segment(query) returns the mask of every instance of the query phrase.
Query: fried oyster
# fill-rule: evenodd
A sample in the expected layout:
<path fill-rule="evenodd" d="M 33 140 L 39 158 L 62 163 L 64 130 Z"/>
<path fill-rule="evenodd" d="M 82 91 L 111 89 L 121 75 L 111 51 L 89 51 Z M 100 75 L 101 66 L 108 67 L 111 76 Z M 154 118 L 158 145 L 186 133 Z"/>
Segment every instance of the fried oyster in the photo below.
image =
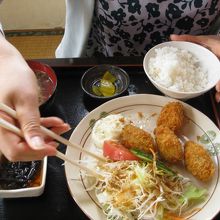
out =
<path fill-rule="evenodd" d="M 163 125 L 159 126 L 154 130 L 156 143 L 159 154 L 161 157 L 162 158 L 168 162 L 173 163 L 177 163 L 183 160 L 183 152 L 181 143 L 178 138 L 172 130 L 165 126 L 161 126 Z"/>
<path fill-rule="evenodd" d="M 129 125 L 125 125 L 120 136 L 120 140 L 123 145 L 127 148 L 137 148 L 144 151 L 149 152 L 150 152 L 150 148 L 151 149 L 155 151 L 154 141 L 152 136 L 151 135 L 151 134 L 146 131 L 131 124 L 127 124 Z"/>
<path fill-rule="evenodd" d="M 158 118 L 157 122 L 157 126 L 163 125 L 169 128 L 176 133 L 176 132 L 180 131 L 183 126 L 184 122 L 184 110 L 183 105 L 179 102 L 170 102 L 164 106 L 161 111 Z"/>
<path fill-rule="evenodd" d="M 187 141 L 184 146 L 185 150 L 184 154 L 185 162 L 186 169 L 190 172 L 197 178 L 202 181 L 208 181 L 213 175 L 215 171 L 215 167 L 211 157 L 207 151 L 200 145 L 192 141 Z"/>

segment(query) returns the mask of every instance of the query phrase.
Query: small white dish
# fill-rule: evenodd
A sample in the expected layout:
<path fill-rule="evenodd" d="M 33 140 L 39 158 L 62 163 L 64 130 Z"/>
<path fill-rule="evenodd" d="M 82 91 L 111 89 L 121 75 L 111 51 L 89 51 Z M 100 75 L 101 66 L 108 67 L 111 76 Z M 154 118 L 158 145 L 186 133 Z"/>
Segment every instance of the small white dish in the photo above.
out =
<path fill-rule="evenodd" d="M 15 189 L 11 189 L 1 190 L 0 188 L 0 198 L 13 198 L 30 197 L 36 197 L 41 195 L 44 191 L 46 179 L 47 167 L 47 157 L 46 157 L 42 160 L 41 167 L 40 180 L 41 182 L 39 186 L 28 187 L 24 188 Z"/>
<path fill-rule="evenodd" d="M 178 99 L 183 100 L 196 97 L 201 95 L 213 88 L 216 84 L 220 78 L 220 64 L 219 60 L 211 51 L 204 47 L 200 45 L 194 43 L 182 41 L 169 41 L 171 42 L 167 42 L 159 44 L 154 47 L 148 51 L 144 58 L 143 63 L 144 70 L 147 76 L 153 85 L 160 91 L 167 96 Z M 173 47 L 186 50 L 193 54 L 198 60 L 201 66 L 207 73 L 208 77 L 208 81 L 207 86 L 203 89 L 199 91 L 190 92 L 186 92 L 178 91 L 167 88 L 159 83 L 155 80 L 153 78 L 149 73 L 149 62 L 150 58 L 155 57 L 156 53 L 155 50 L 159 48 L 163 48 L 164 47 Z"/>

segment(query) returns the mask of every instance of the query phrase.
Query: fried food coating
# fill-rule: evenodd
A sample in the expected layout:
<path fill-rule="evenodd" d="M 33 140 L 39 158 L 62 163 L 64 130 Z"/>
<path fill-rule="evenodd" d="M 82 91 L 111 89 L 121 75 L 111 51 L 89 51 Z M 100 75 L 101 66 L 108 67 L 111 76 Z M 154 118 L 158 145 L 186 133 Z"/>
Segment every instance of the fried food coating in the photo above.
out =
<path fill-rule="evenodd" d="M 157 122 L 157 126 L 163 125 L 169 128 L 176 133 L 177 132 L 183 127 L 184 121 L 184 110 L 183 105 L 179 102 L 170 102 L 164 106 L 161 111 L 158 118 Z"/>
<path fill-rule="evenodd" d="M 212 159 L 207 151 L 200 145 L 192 141 L 187 141 L 185 144 L 185 153 L 184 151 L 185 163 L 186 169 L 190 172 L 197 178 L 202 181 L 208 181 L 213 175 L 215 171 L 215 167 L 213 162 Z"/>
<path fill-rule="evenodd" d="M 169 128 L 161 125 L 162 126 L 158 126 L 154 131 L 157 147 L 160 157 L 170 163 L 177 163 L 183 160 L 183 151 L 181 143 L 178 138 L 173 131 Z"/>
<path fill-rule="evenodd" d="M 129 124 L 124 127 L 120 136 L 120 140 L 123 145 L 127 148 L 137 148 L 144 151 L 149 152 L 151 148 L 154 152 L 155 150 L 154 140 L 150 133 L 146 132 L 146 131 L 131 124 Z"/>

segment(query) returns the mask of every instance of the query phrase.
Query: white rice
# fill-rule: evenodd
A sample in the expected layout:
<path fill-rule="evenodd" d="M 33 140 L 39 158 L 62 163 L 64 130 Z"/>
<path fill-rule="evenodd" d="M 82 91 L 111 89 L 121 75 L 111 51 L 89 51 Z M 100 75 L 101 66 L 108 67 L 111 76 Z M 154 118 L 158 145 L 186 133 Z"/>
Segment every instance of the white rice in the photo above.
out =
<path fill-rule="evenodd" d="M 207 86 L 208 82 L 208 76 L 207 72 L 201 66 L 198 59 L 190 52 L 186 50 L 173 47 L 167 47 L 159 48 L 155 50 L 156 56 L 149 59 L 149 74 L 156 82 L 165 87 L 174 91 L 189 92 L 201 91 Z"/>

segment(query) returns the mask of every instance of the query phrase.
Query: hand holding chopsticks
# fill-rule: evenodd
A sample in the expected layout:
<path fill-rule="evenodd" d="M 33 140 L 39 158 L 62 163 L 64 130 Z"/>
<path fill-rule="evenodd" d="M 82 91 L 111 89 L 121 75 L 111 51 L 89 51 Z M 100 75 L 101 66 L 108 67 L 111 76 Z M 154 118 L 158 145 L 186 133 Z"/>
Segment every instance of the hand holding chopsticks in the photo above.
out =
<path fill-rule="evenodd" d="M 41 129 L 43 133 L 63 144 L 71 147 L 76 148 L 82 152 L 86 153 L 91 156 L 99 160 L 104 161 L 105 161 L 105 158 L 99 156 L 91 152 L 81 148 L 81 146 L 78 146 L 78 145 L 71 142 L 61 136 L 60 136 L 48 129 L 42 126 L 40 126 Z M 16 119 L 17 119 L 17 116 L 15 111 L 6 105 L 2 103 L 0 103 L 0 109 L 8 114 L 12 117 Z"/>
<path fill-rule="evenodd" d="M 69 146 L 77 149 L 84 153 L 85 153 L 99 160 L 100 161 L 105 161 L 105 158 L 104 158 L 82 148 L 76 144 L 73 143 L 60 136 L 48 129 L 42 126 L 40 127 L 42 131 L 42 132 L 50 137 L 51 137 L 59 142 Z M 77 162 L 70 159 L 66 157 L 67 156 L 58 151 L 56 151 L 56 156 L 63 160 L 68 162 L 74 165 L 79 167 L 79 168 L 88 172 L 92 175 L 100 177 L 99 174 L 98 174 L 92 170 L 82 165 Z M 23 137 L 23 134 L 21 130 L 20 129 L 1 118 L 0 119 L 0 126 L 4 127 L 4 128 L 13 132 L 22 137 Z M 15 111 L 9 107 L 2 103 L 0 103 L 0 109 L 8 114 L 12 117 L 16 119 L 17 119 L 17 116 Z"/>

